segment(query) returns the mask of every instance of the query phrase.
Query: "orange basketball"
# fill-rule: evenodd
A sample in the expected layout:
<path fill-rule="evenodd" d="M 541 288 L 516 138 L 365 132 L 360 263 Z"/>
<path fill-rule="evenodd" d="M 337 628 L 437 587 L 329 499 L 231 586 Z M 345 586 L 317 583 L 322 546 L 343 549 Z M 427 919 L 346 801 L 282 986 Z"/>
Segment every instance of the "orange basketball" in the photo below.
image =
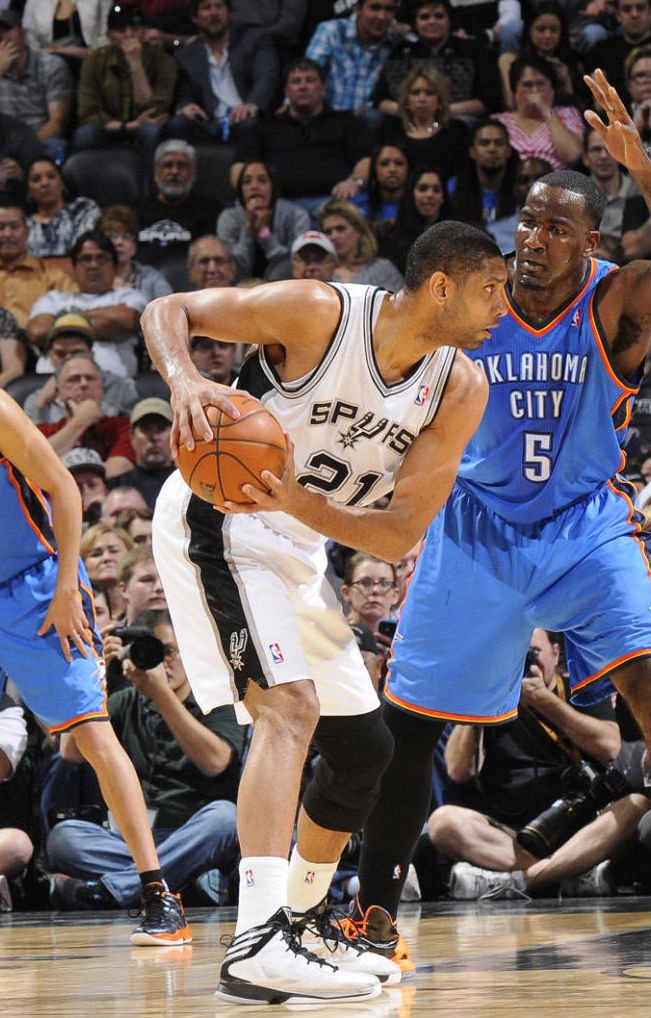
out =
<path fill-rule="evenodd" d="M 249 501 L 240 488 L 246 482 L 266 491 L 266 487 L 259 477 L 264 469 L 281 477 L 285 466 L 287 451 L 283 430 L 273 415 L 268 412 L 256 398 L 235 391 L 228 396 L 230 400 L 240 411 L 241 417 L 234 421 L 215 406 L 207 406 L 204 411 L 213 431 L 213 440 L 197 442 L 193 451 L 181 445 L 177 458 L 177 466 L 186 482 L 197 495 L 206 501 L 218 506 L 227 501 L 245 503 Z"/>

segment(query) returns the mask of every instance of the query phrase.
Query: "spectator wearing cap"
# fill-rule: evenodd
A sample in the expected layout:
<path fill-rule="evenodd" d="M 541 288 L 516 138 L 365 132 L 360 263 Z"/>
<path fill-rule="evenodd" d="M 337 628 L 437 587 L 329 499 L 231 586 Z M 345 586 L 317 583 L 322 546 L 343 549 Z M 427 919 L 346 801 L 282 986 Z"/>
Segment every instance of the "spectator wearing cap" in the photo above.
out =
<path fill-rule="evenodd" d="M 110 239 L 99 231 L 87 231 L 78 238 L 71 251 L 74 276 L 80 292 L 73 297 L 55 289 L 35 302 L 27 327 L 29 339 L 37 346 L 42 347 L 56 316 L 66 311 L 75 310 L 85 315 L 95 329 L 96 339 L 93 350 L 96 361 L 100 368 L 121 376 L 132 377 L 137 373 L 138 363 L 136 348 L 138 344 L 139 318 L 147 303 L 140 291 L 128 286 L 114 288 L 118 260 L 117 253 Z"/>
<path fill-rule="evenodd" d="M 73 95 L 73 79 L 70 70 L 62 58 L 28 45 L 19 12 L 11 9 L 0 10 L 0 105 L 3 110 L 10 109 L 15 117 L 35 132 L 46 154 L 53 158 L 61 157 L 67 146 Z"/>
<path fill-rule="evenodd" d="M 100 371 L 90 353 L 78 353 L 62 361 L 55 373 L 57 398 L 63 403 L 67 416 L 54 423 L 45 423 L 38 426 L 59 456 L 78 446 L 93 449 L 98 453 L 104 464 L 107 478 L 122 475 L 131 468 L 135 458 L 130 439 L 130 422 L 127 416 L 106 416 L 102 408 L 104 390 Z"/>
<path fill-rule="evenodd" d="M 303 233 L 294 241 L 291 248 L 292 264 L 292 275 L 294 279 L 316 279 L 326 283 L 331 280 L 336 270 L 337 260 L 336 252 L 332 243 L 326 235 L 315 230 Z"/>
<path fill-rule="evenodd" d="M 27 347 L 24 332 L 20 327 L 15 317 L 10 311 L 0 308 L 0 388 L 5 388 L 9 382 L 24 374 L 27 361 Z"/>
<path fill-rule="evenodd" d="M 171 137 L 183 138 L 194 145 L 234 140 L 242 124 L 257 117 L 259 110 L 268 110 L 276 100 L 279 80 L 279 59 L 270 34 L 263 28 L 245 28 L 238 24 L 231 24 L 231 0 L 191 0 L 191 17 L 198 31 L 197 38 L 178 49 L 175 55 L 179 70 L 179 80 L 175 115 L 167 126 L 166 133 Z"/>
<path fill-rule="evenodd" d="M 65 312 L 55 318 L 46 336 L 45 351 L 38 360 L 36 366 L 36 373 L 54 372 L 65 359 L 77 353 L 92 353 L 96 333 L 88 318 L 78 312 Z M 102 409 L 107 416 L 128 415 L 137 401 L 138 396 L 135 381 L 100 369 L 104 390 Z M 54 423 L 67 415 L 65 407 L 57 397 L 55 377 L 53 373 L 42 387 L 29 395 L 23 405 L 23 409 L 35 424 Z"/>
<path fill-rule="evenodd" d="M 23 207 L 16 199 L 9 195 L 0 195 L 0 306 L 12 312 L 21 327 L 25 326 L 37 299 L 53 290 L 60 291 L 69 302 L 71 292 L 77 290 L 77 285 L 67 272 L 44 259 L 31 256 L 26 249 L 29 231 Z"/>
<path fill-rule="evenodd" d="M 117 483 L 134 487 L 141 492 L 148 506 L 153 509 L 158 493 L 164 482 L 175 469 L 170 444 L 170 436 L 173 414 L 170 404 L 166 401 L 157 397 L 149 397 L 138 402 L 131 413 L 131 443 L 136 461 L 126 473 L 121 474 Z"/>
<path fill-rule="evenodd" d="M 106 470 L 103 462 L 98 452 L 93 449 L 82 447 L 76 447 L 63 454 L 61 460 L 73 476 L 81 494 L 83 521 L 85 528 L 98 522 L 102 515 L 105 501 L 109 492 L 106 482 Z"/>
<path fill-rule="evenodd" d="M 148 166 L 163 125 L 167 121 L 173 98 L 176 79 L 176 67 L 173 58 L 161 49 L 143 42 L 144 23 L 137 7 L 124 4 L 115 4 L 109 12 L 107 22 L 108 45 L 91 51 L 82 63 L 78 96 L 78 112 L 79 126 L 74 133 L 72 141 L 73 150 L 104 147 L 108 145 L 135 143 L 141 148 L 144 163 Z"/>
<path fill-rule="evenodd" d="M 256 131 L 247 131 L 238 147 L 231 171 L 231 183 L 236 187 L 243 164 L 254 159 L 270 163 L 277 171 L 284 198 L 302 205 L 314 216 L 320 205 L 329 195 L 349 199 L 358 194 L 368 175 L 367 159 L 374 144 L 364 122 L 348 111 L 336 110 L 325 102 L 326 72 L 318 62 L 302 57 L 291 62 L 285 71 L 284 86 L 285 103 L 279 110 L 268 113 Z"/>

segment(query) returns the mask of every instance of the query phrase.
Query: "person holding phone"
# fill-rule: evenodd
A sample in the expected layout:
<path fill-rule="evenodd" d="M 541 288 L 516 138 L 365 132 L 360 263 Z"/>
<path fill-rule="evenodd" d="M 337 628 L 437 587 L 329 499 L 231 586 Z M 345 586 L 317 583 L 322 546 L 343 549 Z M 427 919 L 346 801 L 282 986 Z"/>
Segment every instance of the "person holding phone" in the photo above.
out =
<path fill-rule="evenodd" d="M 344 583 L 341 589 L 342 596 L 350 606 L 347 616 L 348 623 L 365 625 L 373 634 L 379 649 L 386 654 L 391 644 L 392 633 L 386 624 L 390 622 L 396 628 L 391 617 L 392 609 L 397 603 L 399 595 L 397 572 L 393 564 L 358 551 L 347 559 L 344 574 Z"/>

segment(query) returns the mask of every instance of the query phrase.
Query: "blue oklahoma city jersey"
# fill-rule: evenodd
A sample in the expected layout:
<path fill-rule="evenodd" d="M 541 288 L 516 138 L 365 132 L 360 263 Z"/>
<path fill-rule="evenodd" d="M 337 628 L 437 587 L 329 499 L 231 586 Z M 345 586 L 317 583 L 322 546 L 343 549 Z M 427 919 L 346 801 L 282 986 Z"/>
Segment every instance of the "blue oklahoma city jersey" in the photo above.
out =
<path fill-rule="evenodd" d="M 47 558 L 55 552 L 55 540 L 51 522 L 50 508 L 41 490 L 29 480 L 6 458 L 0 458 L 0 583 L 5 582 L 36 563 Z"/>
<path fill-rule="evenodd" d="M 614 266 L 608 262 L 589 259 L 586 280 L 576 298 L 543 327 L 535 328 L 522 318 L 508 293 L 508 311 L 481 350 L 467 354 L 482 366 L 491 387 L 488 405 L 479 428 L 467 447 L 459 471 L 459 483 L 500 516 L 515 523 L 535 523 L 587 496 L 620 469 L 624 461 L 620 447 L 636 391 L 610 365 L 601 333 L 594 297 L 596 285 Z"/>

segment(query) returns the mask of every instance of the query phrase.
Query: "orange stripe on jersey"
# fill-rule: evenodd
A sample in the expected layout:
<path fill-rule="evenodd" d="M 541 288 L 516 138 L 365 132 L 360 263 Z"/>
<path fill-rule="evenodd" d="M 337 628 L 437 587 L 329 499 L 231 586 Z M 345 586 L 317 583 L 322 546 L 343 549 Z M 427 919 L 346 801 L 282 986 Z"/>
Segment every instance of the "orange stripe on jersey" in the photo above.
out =
<path fill-rule="evenodd" d="M 617 399 L 611 410 L 611 415 L 617 410 L 622 401 L 636 394 L 639 390 L 639 386 L 632 387 L 627 385 L 617 374 L 611 364 L 595 318 L 594 307 L 595 294 L 593 294 L 589 302 L 589 320 L 598 350 L 605 368 L 612 381 L 616 385 L 622 390 L 622 394 Z"/>
<path fill-rule="evenodd" d="M 590 285 L 597 270 L 597 263 L 593 258 L 589 258 L 590 270 L 587 280 L 584 285 L 571 303 L 562 310 L 549 322 L 543 327 L 539 329 L 532 326 L 523 319 L 515 310 L 505 290 L 504 295 L 511 314 L 522 328 L 531 334 L 537 336 L 542 336 L 557 325 L 574 307 L 581 299 Z"/>
<path fill-rule="evenodd" d="M 480 716 L 456 714 L 441 712 L 417 706 L 393 695 L 387 684 L 384 691 L 386 698 L 396 705 L 413 713 L 454 722 L 465 722 L 475 724 L 494 724 L 512 720 L 517 717 L 517 707 L 510 711 L 501 715 L 484 717 Z"/>
<path fill-rule="evenodd" d="M 609 672 L 634 659 L 651 656 L 651 647 L 628 654 L 617 659 L 604 667 L 598 672 L 583 680 L 574 687 L 572 693 L 584 688 L 590 684 L 603 678 Z"/>
<path fill-rule="evenodd" d="M 2 462 L 6 463 L 8 479 L 16 491 L 17 498 L 25 516 L 27 523 L 50 554 L 56 554 L 56 549 L 52 543 L 48 541 L 46 537 L 38 527 L 30 515 L 25 504 L 19 484 L 14 474 L 14 468 L 10 461 L 3 457 Z M 25 481 L 41 503 L 50 521 L 51 521 L 49 509 L 40 489 L 34 485 L 25 477 Z"/>
<path fill-rule="evenodd" d="M 611 491 L 623 499 L 628 507 L 628 513 L 626 522 L 630 524 L 633 531 L 632 536 L 637 543 L 645 563 L 650 580 L 651 578 L 651 562 L 646 550 L 646 543 L 641 530 L 641 526 L 634 520 L 634 516 L 640 513 L 629 495 L 614 484 L 612 480 L 608 480 L 607 485 Z M 631 482 L 625 482 L 631 484 L 632 489 L 633 486 Z"/>

